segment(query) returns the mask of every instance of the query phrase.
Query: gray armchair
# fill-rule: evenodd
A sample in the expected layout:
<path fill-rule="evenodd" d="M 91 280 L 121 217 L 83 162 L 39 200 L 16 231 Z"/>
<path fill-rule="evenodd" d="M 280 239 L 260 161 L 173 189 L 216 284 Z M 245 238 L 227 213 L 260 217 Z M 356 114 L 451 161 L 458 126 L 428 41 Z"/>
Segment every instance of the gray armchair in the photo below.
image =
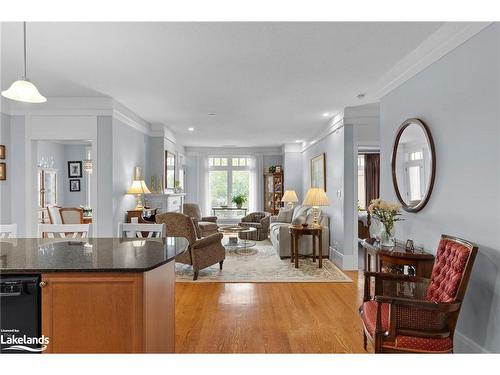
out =
<path fill-rule="evenodd" d="M 198 237 L 205 237 L 218 232 L 217 217 L 213 216 L 202 217 L 200 208 L 198 204 L 190 203 L 183 203 L 183 213 L 192 218 L 193 218 L 195 225 L 197 231 Z"/>
<path fill-rule="evenodd" d="M 184 237 L 188 240 L 189 244 L 188 250 L 176 257 L 176 261 L 182 263 L 187 264 L 192 266 L 194 273 L 193 280 L 197 280 L 199 272 L 202 269 L 218 263 L 222 269 L 225 256 L 225 249 L 221 242 L 223 235 L 220 233 L 215 233 L 202 238 L 198 238 L 195 226 L 192 218 L 182 213 L 169 212 L 156 215 L 156 223 L 165 224 L 167 236 L 176 237 Z"/>
<path fill-rule="evenodd" d="M 240 233 L 239 236 L 241 239 L 262 241 L 268 238 L 270 221 L 271 214 L 267 212 L 253 212 L 242 218 L 239 224 L 240 226 L 249 227 L 253 227 L 257 229 L 256 231 L 247 233 Z"/>

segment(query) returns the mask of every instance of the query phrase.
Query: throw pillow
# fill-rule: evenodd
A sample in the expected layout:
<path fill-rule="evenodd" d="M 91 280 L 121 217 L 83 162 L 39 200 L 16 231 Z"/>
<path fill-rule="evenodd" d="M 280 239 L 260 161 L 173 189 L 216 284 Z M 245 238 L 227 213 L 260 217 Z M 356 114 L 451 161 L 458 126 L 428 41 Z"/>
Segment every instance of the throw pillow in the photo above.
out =
<path fill-rule="evenodd" d="M 307 211 L 308 211 L 310 207 L 306 206 L 296 206 L 294 210 L 292 219 L 292 223 L 298 216 L 305 215 L 303 216 L 307 215 Z"/>
<path fill-rule="evenodd" d="M 292 224 L 296 225 L 300 224 L 304 224 L 306 222 L 307 216 L 305 213 L 294 217 L 292 221 Z"/>
<path fill-rule="evenodd" d="M 290 223 L 292 222 L 293 209 L 287 209 L 281 208 L 279 211 L 279 212 L 276 219 L 277 222 Z"/>

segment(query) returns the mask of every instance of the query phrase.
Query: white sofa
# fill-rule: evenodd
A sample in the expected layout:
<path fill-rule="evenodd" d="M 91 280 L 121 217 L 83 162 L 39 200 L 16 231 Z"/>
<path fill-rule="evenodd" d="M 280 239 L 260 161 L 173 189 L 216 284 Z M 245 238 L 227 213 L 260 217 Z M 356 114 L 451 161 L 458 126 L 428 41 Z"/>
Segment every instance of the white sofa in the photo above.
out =
<path fill-rule="evenodd" d="M 311 208 L 304 206 L 298 206 L 293 209 L 293 214 L 289 221 L 278 221 L 278 216 L 271 216 L 270 231 L 270 239 L 274 248 L 280 257 L 283 258 L 290 257 L 291 243 L 291 236 L 289 232 L 289 227 L 292 223 L 297 224 L 307 223 L 312 225 L 313 217 Z M 322 239 L 322 254 L 325 258 L 329 256 L 329 219 L 327 215 L 321 212 L 319 223 L 323 226 Z M 312 236 L 306 235 L 308 236 L 301 236 L 299 240 L 299 255 L 312 255 Z"/>

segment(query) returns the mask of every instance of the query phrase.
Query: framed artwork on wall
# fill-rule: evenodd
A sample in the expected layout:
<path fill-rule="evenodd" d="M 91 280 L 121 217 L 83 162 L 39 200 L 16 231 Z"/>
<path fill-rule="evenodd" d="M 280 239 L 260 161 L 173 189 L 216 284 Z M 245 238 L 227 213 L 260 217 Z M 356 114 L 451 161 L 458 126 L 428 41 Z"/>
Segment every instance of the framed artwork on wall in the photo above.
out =
<path fill-rule="evenodd" d="M 1 160 L 6 159 L 6 149 L 5 145 L 0 145 L 0 158 Z"/>
<path fill-rule="evenodd" d="M 326 193 L 326 170 L 325 157 L 325 153 L 323 153 L 311 159 L 311 167 L 310 171 L 311 175 L 311 188 L 322 188 Z"/>
<path fill-rule="evenodd" d="M 70 192 L 80 192 L 80 180 L 78 179 L 71 179 L 70 178 L 69 183 Z"/>
<path fill-rule="evenodd" d="M 6 180 L 6 163 L 2 163 L 4 162 L 0 163 L 0 181 Z"/>
<path fill-rule="evenodd" d="M 68 161 L 68 177 L 71 178 L 81 178 L 82 176 L 82 161 Z"/>

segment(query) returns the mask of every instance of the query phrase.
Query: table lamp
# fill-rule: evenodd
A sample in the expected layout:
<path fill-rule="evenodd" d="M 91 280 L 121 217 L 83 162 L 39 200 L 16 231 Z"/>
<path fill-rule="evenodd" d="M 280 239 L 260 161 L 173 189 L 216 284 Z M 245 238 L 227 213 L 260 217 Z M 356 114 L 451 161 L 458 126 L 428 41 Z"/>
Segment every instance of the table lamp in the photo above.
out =
<path fill-rule="evenodd" d="M 294 207 L 294 203 L 298 202 L 299 201 L 296 193 L 294 190 L 286 190 L 282 198 L 282 201 L 286 203 L 288 209 L 292 209 Z"/>
<path fill-rule="evenodd" d="M 145 180 L 139 179 L 134 179 L 134 180 L 127 192 L 127 194 L 135 194 L 136 196 L 136 205 L 135 210 L 143 210 L 142 198 L 142 194 L 150 194 L 150 191 L 144 181 Z M 136 174 L 136 178 L 138 177 Z"/>
<path fill-rule="evenodd" d="M 313 212 L 313 224 L 318 225 L 318 219 L 320 211 L 320 206 L 329 206 L 329 201 L 327 196 L 324 190 L 320 188 L 310 188 L 307 193 L 302 205 L 312 206 Z"/>

